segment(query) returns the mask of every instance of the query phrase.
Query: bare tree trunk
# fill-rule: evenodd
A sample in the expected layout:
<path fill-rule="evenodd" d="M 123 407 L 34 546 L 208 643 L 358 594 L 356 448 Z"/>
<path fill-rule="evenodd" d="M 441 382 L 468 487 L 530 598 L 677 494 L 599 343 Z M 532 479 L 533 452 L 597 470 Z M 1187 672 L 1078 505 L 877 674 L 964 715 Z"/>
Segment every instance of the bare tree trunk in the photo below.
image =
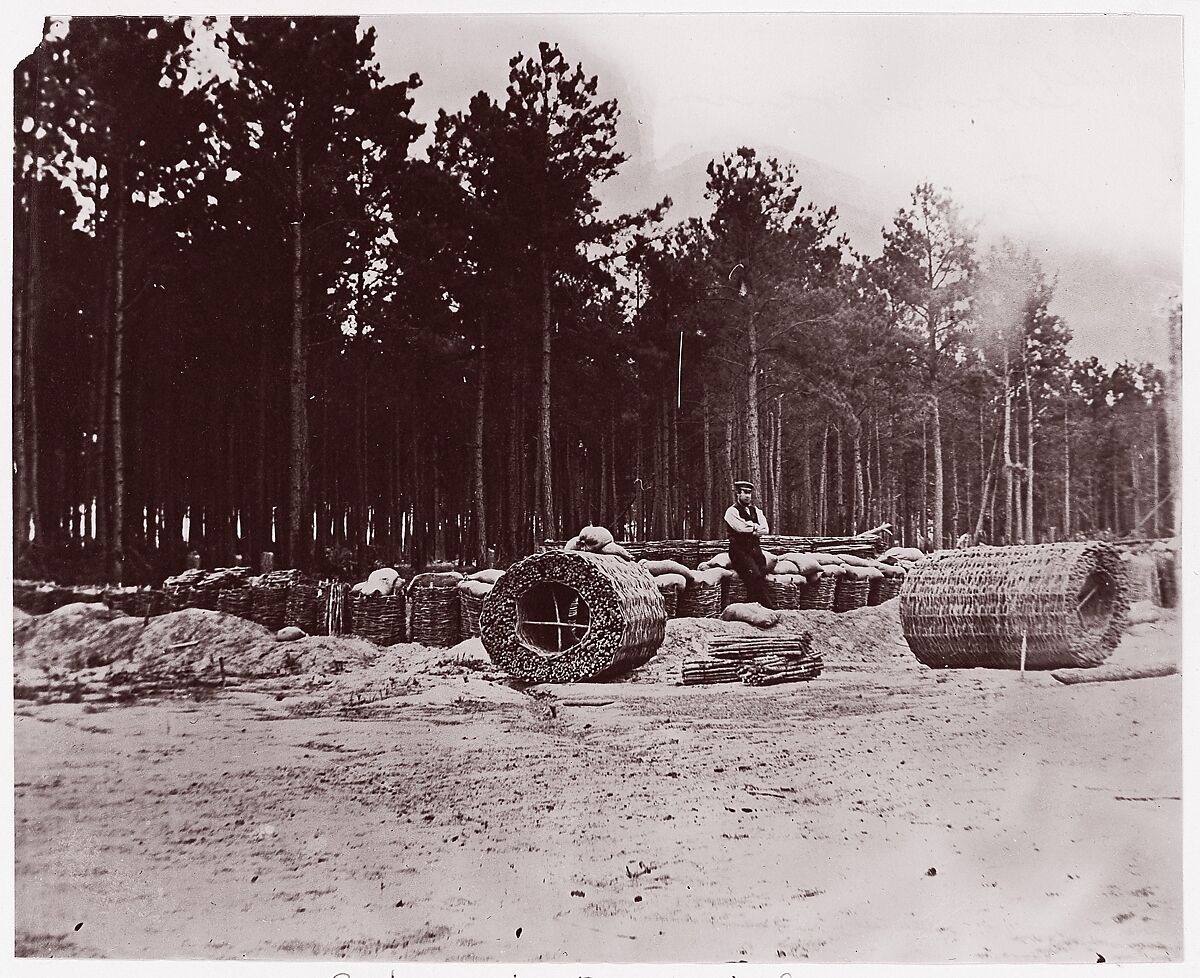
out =
<path fill-rule="evenodd" d="M 1159 425 L 1159 414 L 1157 402 L 1152 409 L 1153 438 L 1152 442 L 1153 462 L 1153 479 L 1152 483 L 1154 511 L 1153 522 L 1153 535 L 1157 538 L 1161 536 L 1161 523 L 1162 501 L 1160 485 Z"/>
<path fill-rule="evenodd" d="M 772 508 L 771 525 L 779 533 L 784 523 L 782 481 L 782 395 L 776 398 L 773 420 L 772 459 L 771 465 L 772 469 Z"/>
<path fill-rule="evenodd" d="M 996 437 L 981 491 L 979 511 L 974 530 L 972 543 L 979 543 L 982 537 L 985 517 L 991 510 L 995 479 L 995 470 L 998 454 L 1000 450 L 1000 438 Z"/>
<path fill-rule="evenodd" d="M 855 425 L 852 441 L 853 465 L 853 491 L 851 525 L 848 529 L 850 533 L 858 533 L 863 526 L 862 520 L 864 513 L 864 491 L 862 469 L 863 462 L 861 447 L 861 425 Z"/>
<path fill-rule="evenodd" d="M 1009 361 L 1006 349 L 1004 360 L 1003 470 L 1004 474 L 1005 494 L 1004 543 L 1013 544 L 1014 480 L 1014 463 L 1011 447 L 1012 436 L 1011 409 L 1011 388 L 1009 380 Z"/>
<path fill-rule="evenodd" d="M 758 383 L 759 361 L 757 315 L 751 311 L 748 326 L 748 347 L 749 351 L 746 408 L 746 430 L 749 465 L 748 479 L 758 487 L 762 486 L 759 413 L 758 402 L 759 396 Z"/>
<path fill-rule="evenodd" d="M 112 324 L 111 448 L 113 461 L 111 558 L 114 563 L 113 570 L 118 580 L 122 577 L 125 544 L 124 525 L 125 474 L 123 412 L 125 301 L 125 207 L 124 162 L 117 161 L 114 188 L 114 274 Z"/>
<path fill-rule="evenodd" d="M 475 541 L 476 561 L 479 567 L 487 566 L 487 545 L 488 541 L 484 462 L 485 458 L 485 416 L 488 360 L 486 312 L 480 317 L 479 370 L 478 375 L 473 454 L 474 472 L 473 486 L 474 492 L 473 504 L 474 508 L 476 537 Z"/>
<path fill-rule="evenodd" d="M 1071 475 L 1071 462 L 1069 412 L 1069 403 L 1064 402 L 1064 489 L 1063 512 L 1063 533 L 1064 539 L 1070 539 L 1072 534 Z"/>
<path fill-rule="evenodd" d="M 310 462 L 308 441 L 307 344 L 305 333 L 303 266 L 304 258 L 303 193 L 303 161 L 300 141 L 296 138 L 294 146 L 292 198 L 292 250 L 291 291 L 292 303 L 289 387 L 290 395 L 290 422 L 288 560 L 292 567 L 307 566 L 309 554 L 306 544 L 311 536 L 308 511 Z"/>
<path fill-rule="evenodd" d="M 844 534 L 846 517 L 844 467 L 844 451 L 840 427 L 834 425 L 835 447 L 835 458 L 834 481 L 836 488 L 836 520 L 833 529 L 836 534 Z"/>
<path fill-rule="evenodd" d="M 703 448 L 703 476 L 704 492 L 700 526 L 705 527 L 704 533 L 713 538 L 717 533 L 714 493 L 714 477 L 711 444 L 710 402 L 707 383 L 703 384 L 702 391 L 702 426 Z"/>
<path fill-rule="evenodd" d="M 724 434 L 722 446 L 722 461 L 725 478 L 724 492 L 728 493 L 732 487 L 732 483 L 738 476 L 733 469 L 733 428 L 734 422 L 732 414 L 726 416 L 724 427 Z M 714 537 L 724 536 L 722 511 L 719 504 L 714 507 L 714 519 L 717 529 Z"/>
<path fill-rule="evenodd" d="M 819 476 L 817 518 L 817 535 L 827 535 L 828 519 L 828 444 L 830 427 L 827 422 L 823 427 L 821 446 L 821 460 Z"/>
<path fill-rule="evenodd" d="M 934 475 L 933 522 L 933 539 L 935 549 L 941 549 L 945 546 L 944 531 L 944 497 L 945 493 L 942 436 L 941 431 L 939 399 L 935 392 L 932 399 L 932 431 Z"/>
<path fill-rule="evenodd" d="M 806 423 L 804 430 L 801 461 L 802 468 L 801 475 L 799 525 L 799 531 L 802 535 L 811 533 L 813 528 L 812 507 L 812 472 L 811 461 L 810 428 Z"/>
<path fill-rule="evenodd" d="M 1026 400 L 1026 453 L 1025 516 L 1026 538 L 1029 543 L 1036 543 L 1036 530 L 1034 520 L 1035 469 L 1034 462 L 1035 431 L 1034 418 L 1034 408 L 1028 362 L 1024 367 L 1024 381 Z"/>
<path fill-rule="evenodd" d="M 538 434 L 538 471 L 540 475 L 540 492 L 536 517 L 535 538 L 538 541 L 555 532 L 553 501 L 551 440 L 551 369 L 552 315 L 550 287 L 550 271 L 547 257 L 543 251 L 541 258 L 541 357 L 540 404 Z"/>

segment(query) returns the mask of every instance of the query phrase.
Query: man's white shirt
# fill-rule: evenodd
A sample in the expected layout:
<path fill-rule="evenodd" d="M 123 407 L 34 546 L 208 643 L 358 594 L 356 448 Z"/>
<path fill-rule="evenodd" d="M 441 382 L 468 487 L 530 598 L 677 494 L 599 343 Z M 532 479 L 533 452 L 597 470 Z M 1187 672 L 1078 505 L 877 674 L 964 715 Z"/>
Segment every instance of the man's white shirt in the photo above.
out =
<path fill-rule="evenodd" d="M 737 505 L 731 505 L 727 510 L 724 516 L 725 523 L 733 530 L 744 533 L 750 533 L 757 529 L 760 535 L 769 533 L 769 526 L 761 507 L 755 507 L 758 517 L 757 524 L 743 518 L 740 513 Z"/>

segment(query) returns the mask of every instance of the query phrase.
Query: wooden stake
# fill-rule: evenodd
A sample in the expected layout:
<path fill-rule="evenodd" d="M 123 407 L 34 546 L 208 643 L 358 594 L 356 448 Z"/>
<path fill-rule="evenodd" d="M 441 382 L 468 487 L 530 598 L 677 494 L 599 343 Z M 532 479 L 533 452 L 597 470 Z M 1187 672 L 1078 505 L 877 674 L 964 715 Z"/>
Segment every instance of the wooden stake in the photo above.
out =
<path fill-rule="evenodd" d="M 1020 665 L 1021 679 L 1024 680 L 1026 662 L 1027 642 L 1027 632 L 1023 632 L 1020 656 Z"/>

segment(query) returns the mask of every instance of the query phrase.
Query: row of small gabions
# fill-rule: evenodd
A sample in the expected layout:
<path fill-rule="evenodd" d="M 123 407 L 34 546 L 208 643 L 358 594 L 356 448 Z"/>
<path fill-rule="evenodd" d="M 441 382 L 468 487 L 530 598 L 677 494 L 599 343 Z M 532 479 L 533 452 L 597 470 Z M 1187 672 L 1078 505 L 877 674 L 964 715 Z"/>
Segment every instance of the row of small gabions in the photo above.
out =
<path fill-rule="evenodd" d="M 617 556 L 571 551 L 551 551 L 531 555 L 511 567 L 497 582 L 485 600 L 480 619 L 481 639 L 492 661 L 515 677 L 533 683 L 567 683 L 603 678 L 637 667 L 652 658 L 665 636 L 666 613 L 663 600 L 651 574 L 641 566 Z"/>
<path fill-rule="evenodd" d="M 1024 649 L 1024 666 L 1032 670 L 1099 665 L 1119 641 L 1128 608 L 1126 568 L 1116 548 L 1101 541 L 998 548 L 984 547 L 936 552 L 910 570 L 900 593 L 900 614 L 904 637 L 919 662 L 936 667 L 1020 668 Z"/>

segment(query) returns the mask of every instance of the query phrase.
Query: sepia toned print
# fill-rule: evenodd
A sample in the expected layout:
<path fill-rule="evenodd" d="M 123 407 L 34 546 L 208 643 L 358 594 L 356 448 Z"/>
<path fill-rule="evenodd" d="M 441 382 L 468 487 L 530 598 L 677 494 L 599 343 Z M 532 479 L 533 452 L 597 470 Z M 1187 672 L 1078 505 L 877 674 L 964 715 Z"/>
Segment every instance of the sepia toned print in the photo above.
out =
<path fill-rule="evenodd" d="M 1181 16 L 685 14 L 46 17 L 14 71 L 13 434 L 14 918 L 16 959 L 315 962 L 413 966 L 445 962 L 779 965 L 865 963 L 1135 964 L 1183 961 L 1181 414 L 1183 93 Z"/>

